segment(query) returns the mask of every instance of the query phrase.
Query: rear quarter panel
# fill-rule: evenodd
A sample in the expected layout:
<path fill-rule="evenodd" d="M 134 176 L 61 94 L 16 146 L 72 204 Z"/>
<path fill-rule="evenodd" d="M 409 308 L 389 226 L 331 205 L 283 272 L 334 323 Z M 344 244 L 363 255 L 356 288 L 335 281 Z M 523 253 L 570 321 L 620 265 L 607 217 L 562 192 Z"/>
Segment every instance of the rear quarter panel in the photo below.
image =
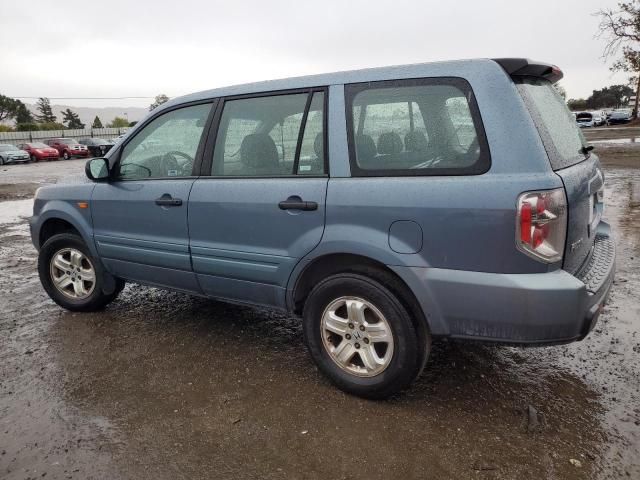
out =
<path fill-rule="evenodd" d="M 522 191 L 562 187 L 562 181 L 552 171 L 541 140 L 530 116 L 514 84 L 498 64 L 488 59 L 462 62 L 401 67 L 375 80 L 430 77 L 461 77 L 470 83 L 480 111 L 491 154 L 491 168 L 482 175 L 458 176 L 389 177 L 383 178 L 364 177 L 354 178 L 350 176 L 348 147 L 345 132 L 346 116 L 343 85 L 331 86 L 330 93 L 329 133 L 331 178 L 328 186 L 326 227 L 322 242 L 305 260 L 335 252 L 362 254 L 367 250 L 379 261 L 389 265 L 428 267 L 498 273 L 537 273 L 558 269 L 561 263 L 547 265 L 531 259 L 516 249 L 515 242 L 516 199 Z M 397 220 L 410 220 L 419 224 L 423 233 L 422 249 L 416 253 L 398 253 L 390 248 L 389 228 Z"/>

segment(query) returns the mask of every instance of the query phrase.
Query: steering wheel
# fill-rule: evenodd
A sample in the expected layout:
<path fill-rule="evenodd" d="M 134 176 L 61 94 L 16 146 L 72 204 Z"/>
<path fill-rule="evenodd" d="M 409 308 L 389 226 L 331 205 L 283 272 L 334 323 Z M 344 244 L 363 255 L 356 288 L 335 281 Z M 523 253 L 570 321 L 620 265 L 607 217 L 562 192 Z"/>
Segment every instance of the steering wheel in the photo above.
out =
<path fill-rule="evenodd" d="M 182 176 L 186 174 L 190 175 L 193 167 L 194 159 L 189 155 L 183 152 L 177 151 L 169 151 L 162 156 L 160 163 L 160 167 L 163 172 L 168 172 L 172 170 L 180 171 Z M 181 166 L 176 159 L 175 156 L 181 157 L 187 160 L 186 164 Z M 186 172 L 184 170 L 187 165 L 190 171 Z"/>

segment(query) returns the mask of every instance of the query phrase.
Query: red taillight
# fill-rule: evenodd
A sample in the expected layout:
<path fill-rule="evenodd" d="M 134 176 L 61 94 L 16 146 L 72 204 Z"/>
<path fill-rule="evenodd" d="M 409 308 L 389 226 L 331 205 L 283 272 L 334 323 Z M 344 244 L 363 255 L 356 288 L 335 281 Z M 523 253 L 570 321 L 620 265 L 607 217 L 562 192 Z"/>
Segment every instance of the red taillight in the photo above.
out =
<path fill-rule="evenodd" d="M 520 212 L 520 238 L 522 242 L 529 243 L 531 240 L 531 229 L 532 209 L 530 203 L 527 202 L 522 205 Z"/>
<path fill-rule="evenodd" d="M 518 248 L 528 255 L 541 260 L 551 263 L 561 259 L 566 235 L 566 200 L 563 189 L 534 192 L 526 192 L 518 198 L 517 209 L 517 232 L 516 241 Z"/>

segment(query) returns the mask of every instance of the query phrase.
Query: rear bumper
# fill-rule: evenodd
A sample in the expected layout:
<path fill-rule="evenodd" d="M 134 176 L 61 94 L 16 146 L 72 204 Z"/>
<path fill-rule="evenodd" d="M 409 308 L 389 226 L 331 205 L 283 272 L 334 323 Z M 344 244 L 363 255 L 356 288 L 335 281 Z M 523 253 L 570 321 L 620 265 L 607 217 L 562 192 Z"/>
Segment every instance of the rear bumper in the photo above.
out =
<path fill-rule="evenodd" d="M 589 261 L 576 276 L 562 270 L 538 274 L 503 274 L 424 268 L 400 267 L 390 267 L 403 278 L 412 289 L 424 311 L 433 335 L 437 335 L 501 343 L 542 345 L 566 343 L 584 338 L 593 328 L 606 301 L 613 281 L 615 269 L 615 252 L 608 225 L 601 223 L 594 249 Z"/>

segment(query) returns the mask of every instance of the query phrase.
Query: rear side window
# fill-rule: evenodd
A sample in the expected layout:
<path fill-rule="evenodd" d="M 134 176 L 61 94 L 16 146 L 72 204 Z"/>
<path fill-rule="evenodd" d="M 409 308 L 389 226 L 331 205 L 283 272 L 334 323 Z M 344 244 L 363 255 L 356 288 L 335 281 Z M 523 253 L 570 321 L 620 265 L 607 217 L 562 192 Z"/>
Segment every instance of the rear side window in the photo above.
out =
<path fill-rule="evenodd" d="M 573 116 L 567 107 L 563 99 L 548 80 L 532 77 L 527 77 L 517 80 L 517 87 L 524 100 L 542 139 L 553 169 L 558 170 L 579 163 L 589 156 L 584 150 L 585 140 Z"/>
<path fill-rule="evenodd" d="M 486 173 L 490 165 L 490 156 L 478 109 L 470 86 L 465 80 L 458 78 L 429 78 L 346 85 L 347 115 L 352 176 L 459 175 Z"/>

